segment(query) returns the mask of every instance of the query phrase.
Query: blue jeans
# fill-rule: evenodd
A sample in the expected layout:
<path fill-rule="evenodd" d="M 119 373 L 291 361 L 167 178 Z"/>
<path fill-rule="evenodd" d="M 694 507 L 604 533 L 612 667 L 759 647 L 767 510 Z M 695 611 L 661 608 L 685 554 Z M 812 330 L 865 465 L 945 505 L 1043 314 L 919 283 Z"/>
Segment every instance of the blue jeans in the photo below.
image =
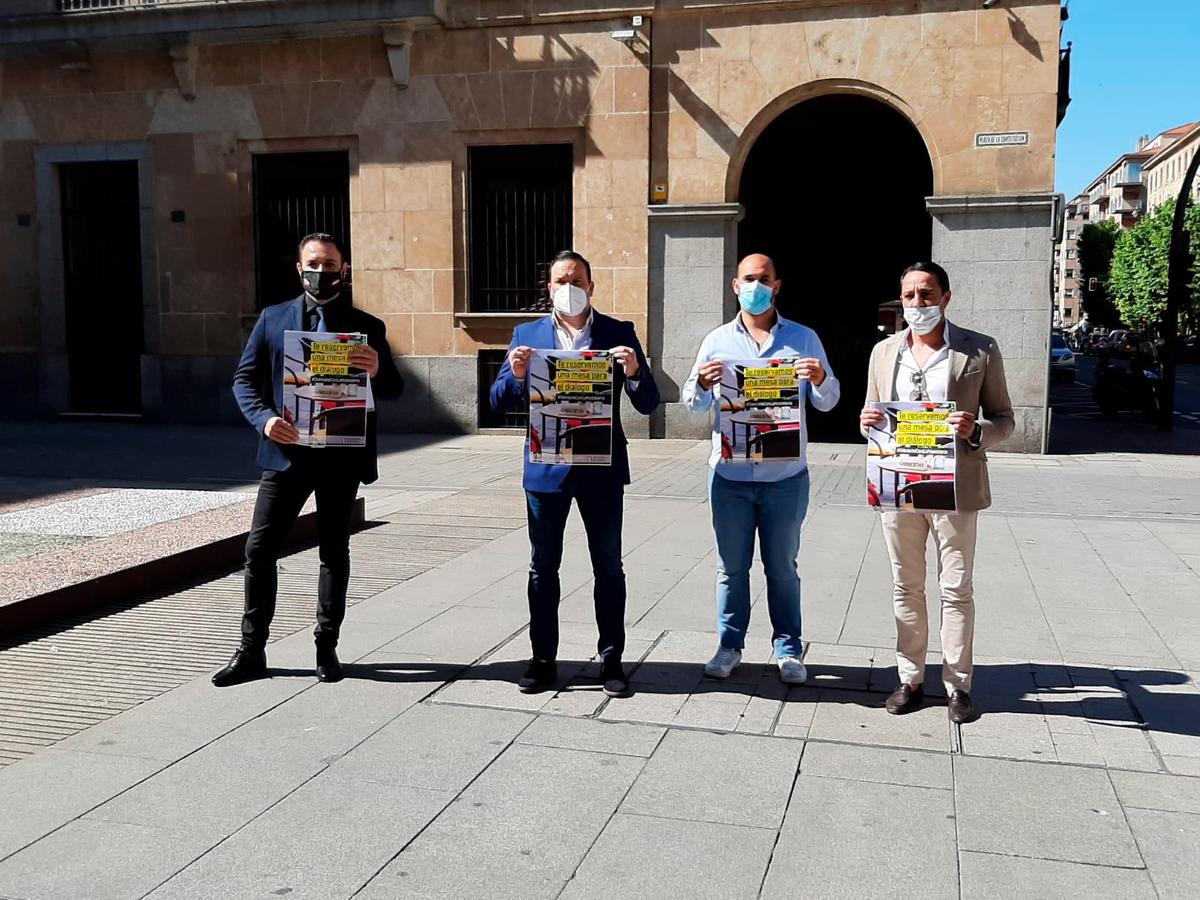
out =
<path fill-rule="evenodd" d="M 710 470 L 709 493 L 718 562 L 716 590 L 718 635 L 722 647 L 740 650 L 744 648 L 751 612 L 749 577 L 754 551 L 756 530 L 761 542 L 761 554 L 767 585 L 767 598 L 776 657 L 801 657 L 801 586 L 797 566 L 801 527 L 808 507 L 810 484 L 808 470 L 777 482 L 746 482 L 729 480 Z"/>
<path fill-rule="evenodd" d="M 594 578 L 594 606 L 599 635 L 597 647 L 600 660 L 619 661 L 625 648 L 624 619 L 626 603 L 626 585 L 621 556 L 621 537 L 623 513 L 623 485 L 610 482 L 580 484 L 584 479 L 568 478 L 559 492 L 526 491 L 528 529 L 531 545 L 531 564 L 527 589 L 530 615 L 530 638 L 533 658 L 555 660 L 559 641 L 558 607 L 561 594 L 559 571 L 563 552 L 564 532 L 572 500 L 576 502 L 586 531 Z"/>

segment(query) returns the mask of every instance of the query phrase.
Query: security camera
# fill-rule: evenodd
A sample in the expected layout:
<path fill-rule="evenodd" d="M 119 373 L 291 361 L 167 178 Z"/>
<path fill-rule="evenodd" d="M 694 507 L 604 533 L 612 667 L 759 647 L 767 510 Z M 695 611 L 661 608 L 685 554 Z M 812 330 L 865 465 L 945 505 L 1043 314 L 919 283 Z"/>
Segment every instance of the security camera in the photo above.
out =
<path fill-rule="evenodd" d="M 990 9 L 994 8 L 1000 4 L 1001 0 L 983 0 L 982 5 L 984 9 Z"/>

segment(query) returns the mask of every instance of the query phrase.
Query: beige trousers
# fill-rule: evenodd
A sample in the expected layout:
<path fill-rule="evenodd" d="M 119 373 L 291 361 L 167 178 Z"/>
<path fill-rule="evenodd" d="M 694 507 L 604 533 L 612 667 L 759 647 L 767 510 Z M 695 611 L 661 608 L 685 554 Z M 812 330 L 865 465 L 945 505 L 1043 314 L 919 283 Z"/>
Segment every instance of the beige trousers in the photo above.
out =
<path fill-rule="evenodd" d="M 893 570 L 893 595 L 897 634 L 897 667 L 901 683 L 915 685 L 923 683 L 928 645 L 928 622 L 925 593 L 926 573 L 926 546 L 932 533 L 938 560 L 938 575 L 941 597 L 941 639 L 943 658 L 943 679 L 948 693 L 957 690 L 970 691 L 973 666 L 974 609 L 972 581 L 976 542 L 978 512 L 947 513 L 882 512 L 882 527 Z"/>

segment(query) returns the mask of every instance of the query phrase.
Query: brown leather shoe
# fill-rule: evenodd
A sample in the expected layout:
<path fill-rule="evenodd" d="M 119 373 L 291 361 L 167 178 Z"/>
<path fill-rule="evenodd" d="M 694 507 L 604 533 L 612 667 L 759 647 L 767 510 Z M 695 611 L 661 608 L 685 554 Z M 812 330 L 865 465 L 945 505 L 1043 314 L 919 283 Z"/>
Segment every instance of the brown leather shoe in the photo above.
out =
<path fill-rule="evenodd" d="M 959 724 L 970 722 L 977 718 L 977 712 L 974 707 L 968 692 L 961 690 L 956 690 L 951 693 L 948 702 L 948 714 L 950 721 Z"/>
<path fill-rule="evenodd" d="M 885 700 L 885 710 L 894 715 L 901 715 L 920 709 L 924 702 L 924 688 L 919 684 L 914 686 L 902 684 Z"/>

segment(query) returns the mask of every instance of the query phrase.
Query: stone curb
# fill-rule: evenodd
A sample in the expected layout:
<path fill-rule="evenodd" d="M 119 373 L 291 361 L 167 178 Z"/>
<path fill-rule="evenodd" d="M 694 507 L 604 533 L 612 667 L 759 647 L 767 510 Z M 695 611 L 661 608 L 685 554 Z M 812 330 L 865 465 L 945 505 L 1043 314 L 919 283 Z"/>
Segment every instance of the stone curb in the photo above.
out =
<path fill-rule="evenodd" d="M 234 534 L 82 581 L 0 605 L 0 632 L 11 639 L 33 629 L 96 609 L 123 599 L 160 591 L 237 566 L 242 560 L 249 528 Z M 303 549 L 314 544 L 317 538 L 317 512 L 313 510 L 298 517 L 286 544 L 289 550 Z M 366 521 L 364 497 L 356 500 L 352 520 L 353 529 L 361 528 Z"/>

